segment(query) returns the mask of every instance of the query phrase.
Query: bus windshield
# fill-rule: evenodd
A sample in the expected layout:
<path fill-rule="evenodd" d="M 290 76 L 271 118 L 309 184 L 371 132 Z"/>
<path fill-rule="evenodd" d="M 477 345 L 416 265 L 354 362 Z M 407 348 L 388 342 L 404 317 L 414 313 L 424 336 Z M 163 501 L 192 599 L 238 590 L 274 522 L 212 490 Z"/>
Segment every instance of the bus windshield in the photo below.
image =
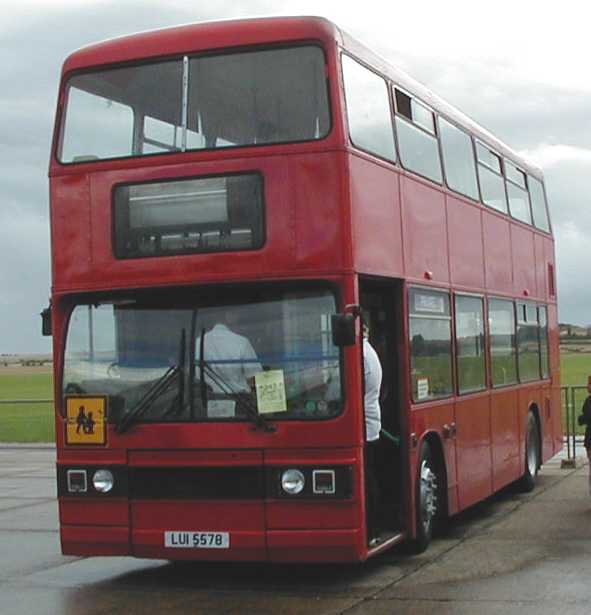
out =
<path fill-rule="evenodd" d="M 67 101 L 58 153 L 60 162 L 71 163 L 160 153 L 313 140 L 323 138 L 329 132 L 330 120 L 324 54 L 318 46 L 297 47 L 181 58 L 76 74 L 66 84 Z"/>
<path fill-rule="evenodd" d="M 260 290 L 216 293 L 215 299 L 176 300 L 174 296 L 159 300 L 119 300 L 77 305 L 71 314 L 66 345 L 63 384 L 64 395 L 103 395 L 108 397 L 109 421 L 116 422 L 142 402 L 143 412 L 136 419 L 141 422 L 224 420 L 246 420 L 260 413 L 271 419 L 322 419 L 338 415 L 341 407 L 340 355 L 332 341 L 331 316 L 335 311 L 335 296 L 327 290 Z M 147 394 L 155 386 L 158 392 L 147 407 L 143 402 Z"/>

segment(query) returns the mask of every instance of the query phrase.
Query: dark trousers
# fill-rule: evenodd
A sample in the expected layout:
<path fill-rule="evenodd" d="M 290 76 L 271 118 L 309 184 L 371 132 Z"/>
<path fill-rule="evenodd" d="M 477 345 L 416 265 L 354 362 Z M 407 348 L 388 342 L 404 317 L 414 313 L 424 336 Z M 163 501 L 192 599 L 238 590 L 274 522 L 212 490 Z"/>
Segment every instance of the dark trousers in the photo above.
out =
<path fill-rule="evenodd" d="M 366 511 L 368 538 L 370 539 L 379 535 L 380 529 L 380 525 L 379 521 L 380 515 L 380 501 L 379 486 L 377 477 L 378 469 L 378 460 L 379 440 L 365 443 L 365 448 L 366 502 Z"/>

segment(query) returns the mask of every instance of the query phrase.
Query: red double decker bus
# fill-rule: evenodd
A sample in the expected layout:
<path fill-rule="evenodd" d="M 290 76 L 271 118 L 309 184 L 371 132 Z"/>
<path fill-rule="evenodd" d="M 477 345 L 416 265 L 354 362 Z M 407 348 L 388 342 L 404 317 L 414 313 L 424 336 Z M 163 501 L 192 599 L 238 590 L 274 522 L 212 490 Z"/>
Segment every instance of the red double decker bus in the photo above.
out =
<path fill-rule="evenodd" d="M 275 18 L 199 24 L 134 35 L 87 47 L 70 55 L 63 67 L 50 172 L 52 251 L 51 321 L 54 344 L 58 492 L 63 553 L 81 555 L 132 555 L 145 558 L 340 562 L 363 560 L 405 539 L 424 550 L 438 521 L 467 507 L 514 481 L 531 490 L 540 465 L 561 448 L 558 344 L 553 242 L 542 175 L 499 140 L 322 18 Z M 363 313 L 383 369 L 381 396 L 382 434 L 376 455 L 380 536 L 369 545 L 367 528 L 363 348 L 359 315 Z"/>

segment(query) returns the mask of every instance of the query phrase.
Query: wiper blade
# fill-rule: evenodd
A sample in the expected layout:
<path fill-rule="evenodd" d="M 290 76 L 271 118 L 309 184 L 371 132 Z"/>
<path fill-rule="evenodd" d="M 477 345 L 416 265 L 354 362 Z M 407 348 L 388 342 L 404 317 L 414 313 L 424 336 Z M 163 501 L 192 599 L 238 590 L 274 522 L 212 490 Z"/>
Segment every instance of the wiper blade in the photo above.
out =
<path fill-rule="evenodd" d="M 116 429 L 117 433 L 124 433 L 136 419 L 140 417 L 152 404 L 159 397 L 167 390 L 178 375 L 182 376 L 182 370 L 177 364 L 169 368 L 161 377 L 157 379 L 132 409 L 124 413 L 119 421 L 116 425 Z"/>
<path fill-rule="evenodd" d="M 233 396 L 238 406 L 245 410 L 248 417 L 254 423 L 255 427 L 269 433 L 275 432 L 277 428 L 261 415 L 258 412 L 257 408 L 249 399 L 238 392 L 234 391 L 231 385 L 210 366 L 208 362 L 201 357 L 200 363 L 202 369 L 209 377 L 222 391 L 225 394 Z"/>
<path fill-rule="evenodd" d="M 178 364 L 170 367 L 167 370 L 161 377 L 157 379 L 132 409 L 124 414 L 116 426 L 116 430 L 119 434 L 125 432 L 133 422 L 143 414 L 152 404 L 158 398 L 171 387 L 170 386 L 177 376 L 179 376 L 177 402 L 178 406 L 182 408 L 184 397 L 184 372 L 186 349 L 186 331 L 182 328 L 179 350 Z"/>

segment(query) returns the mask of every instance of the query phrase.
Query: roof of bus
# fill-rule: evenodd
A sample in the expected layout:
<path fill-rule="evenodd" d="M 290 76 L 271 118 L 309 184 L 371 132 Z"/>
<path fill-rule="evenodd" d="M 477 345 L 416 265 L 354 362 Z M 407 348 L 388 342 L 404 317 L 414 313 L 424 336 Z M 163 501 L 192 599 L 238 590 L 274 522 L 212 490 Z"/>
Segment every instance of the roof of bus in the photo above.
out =
<path fill-rule="evenodd" d="M 72 53 L 64 62 L 62 74 L 86 68 L 153 58 L 195 53 L 199 51 L 275 43 L 284 41 L 313 40 L 337 43 L 350 53 L 391 79 L 397 85 L 452 121 L 470 130 L 475 137 L 486 143 L 500 154 L 512 160 L 523 169 L 539 178 L 543 175 L 539 168 L 527 162 L 507 145 L 466 115 L 445 101 L 419 82 L 400 70 L 340 29 L 329 20 L 319 17 L 262 17 L 245 19 L 204 22 L 144 32 L 115 38 L 84 47 Z"/>
<path fill-rule="evenodd" d="M 285 41 L 306 40 L 336 41 L 341 42 L 340 30 L 331 22 L 321 17 L 263 17 L 246 19 L 214 21 L 183 25 L 122 36 L 86 46 L 72 53 L 66 60 L 63 67 L 63 73 L 92 66 L 189 53 L 195 52 Z"/>

